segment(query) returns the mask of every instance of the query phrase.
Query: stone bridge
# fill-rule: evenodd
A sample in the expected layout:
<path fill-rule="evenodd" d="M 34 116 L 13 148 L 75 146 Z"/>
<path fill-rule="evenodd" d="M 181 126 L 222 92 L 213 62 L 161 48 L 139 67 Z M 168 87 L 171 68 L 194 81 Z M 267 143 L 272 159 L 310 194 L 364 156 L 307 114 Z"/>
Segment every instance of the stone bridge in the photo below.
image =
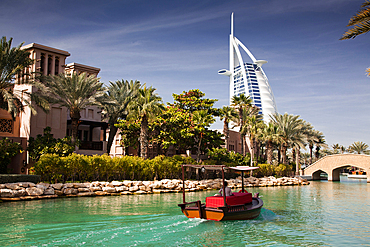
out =
<path fill-rule="evenodd" d="M 367 182 L 370 183 L 370 155 L 356 154 L 336 154 L 334 155 L 329 155 L 322 158 L 318 160 L 318 161 L 307 167 L 303 171 L 304 176 L 312 176 L 312 180 L 320 180 L 320 173 L 324 172 L 328 174 L 328 181 L 340 181 L 340 173 L 341 169 L 346 168 L 344 167 L 352 166 L 363 169 L 367 175 Z"/>

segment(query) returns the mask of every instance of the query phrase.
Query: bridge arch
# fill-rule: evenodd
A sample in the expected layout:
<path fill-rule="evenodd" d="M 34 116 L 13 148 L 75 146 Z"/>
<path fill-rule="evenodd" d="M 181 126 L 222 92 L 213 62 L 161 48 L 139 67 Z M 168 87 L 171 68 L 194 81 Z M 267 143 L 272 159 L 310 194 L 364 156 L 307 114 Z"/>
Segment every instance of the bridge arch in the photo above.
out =
<path fill-rule="evenodd" d="M 317 161 L 303 170 L 304 175 L 311 176 L 314 181 L 319 178 L 321 172 L 324 172 L 328 174 L 328 181 L 339 181 L 340 171 L 343 167 L 352 166 L 363 169 L 367 175 L 367 182 L 370 183 L 370 155 L 358 154 L 335 154 L 333 155 L 329 155 L 322 158 Z"/>

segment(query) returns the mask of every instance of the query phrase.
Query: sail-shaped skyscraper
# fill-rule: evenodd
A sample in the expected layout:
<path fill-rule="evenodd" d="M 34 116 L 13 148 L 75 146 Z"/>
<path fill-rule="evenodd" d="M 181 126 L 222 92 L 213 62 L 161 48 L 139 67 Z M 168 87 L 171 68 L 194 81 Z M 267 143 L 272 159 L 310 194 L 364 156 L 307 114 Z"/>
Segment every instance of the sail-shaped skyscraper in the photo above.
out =
<path fill-rule="evenodd" d="M 244 44 L 234 37 L 233 16 L 233 12 L 231 15 L 231 31 L 229 43 L 229 70 L 223 69 L 218 71 L 219 74 L 228 76 L 230 79 L 230 87 L 229 91 L 230 103 L 233 96 L 236 95 L 238 96 L 243 93 L 247 96 L 249 95 L 253 101 L 254 105 L 260 108 L 260 112 L 263 116 L 264 122 L 269 122 L 271 115 L 277 112 L 277 109 L 273 93 L 269 84 L 267 77 L 262 68 L 263 63 L 264 64 L 268 62 L 264 60 L 257 60 Z M 250 63 L 244 62 L 240 48 L 248 55 L 251 60 Z"/>

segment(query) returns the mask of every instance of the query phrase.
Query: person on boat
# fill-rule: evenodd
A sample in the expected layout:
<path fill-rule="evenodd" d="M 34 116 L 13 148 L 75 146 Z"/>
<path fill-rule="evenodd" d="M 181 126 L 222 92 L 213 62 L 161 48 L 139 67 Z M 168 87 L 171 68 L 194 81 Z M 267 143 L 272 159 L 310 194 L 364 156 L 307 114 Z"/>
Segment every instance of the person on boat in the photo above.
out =
<path fill-rule="evenodd" d="M 228 182 L 226 181 L 224 181 L 225 192 L 226 196 L 232 196 L 233 194 L 231 190 L 232 189 L 228 187 Z M 223 189 L 222 187 L 219 191 L 219 195 L 221 195 L 222 197 Z"/>

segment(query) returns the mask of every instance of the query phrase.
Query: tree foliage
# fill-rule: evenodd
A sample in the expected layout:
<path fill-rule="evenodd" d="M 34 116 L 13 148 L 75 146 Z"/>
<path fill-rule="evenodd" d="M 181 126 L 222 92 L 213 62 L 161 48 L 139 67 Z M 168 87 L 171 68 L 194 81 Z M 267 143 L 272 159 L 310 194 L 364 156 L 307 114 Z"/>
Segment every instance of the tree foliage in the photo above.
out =
<path fill-rule="evenodd" d="M 31 137 L 29 138 L 27 150 L 30 158 L 35 161 L 38 161 L 42 155 L 47 154 L 56 154 L 62 157 L 68 156 L 68 155 L 72 154 L 75 149 L 75 144 L 71 140 L 70 136 L 60 139 L 55 139 L 51 133 L 51 128 L 47 126 L 44 130 L 43 135 L 38 134 L 36 138 Z"/>
<path fill-rule="evenodd" d="M 13 142 L 9 139 L 7 138 L 3 138 L 5 139 L 0 140 L 0 174 L 7 174 L 8 172 L 7 166 L 11 163 L 11 159 L 15 156 L 23 151 L 21 144 L 17 142 Z"/>
<path fill-rule="evenodd" d="M 21 49 L 22 43 L 16 47 L 11 48 L 12 42 L 12 37 L 7 41 L 5 35 L 0 41 L 0 109 L 3 109 L 9 112 L 14 119 L 20 112 L 24 111 L 25 106 L 29 106 L 33 113 L 36 113 L 35 109 L 29 100 L 30 93 L 26 92 L 22 92 L 14 88 L 14 80 L 17 74 L 23 75 L 24 69 L 33 64 L 34 60 L 29 58 L 30 53 L 26 51 Z M 30 84 L 30 81 L 26 82 Z"/>
<path fill-rule="evenodd" d="M 120 119 L 125 120 L 129 112 L 129 104 L 136 99 L 138 95 L 138 91 L 141 86 L 139 81 L 118 80 L 114 82 L 111 82 L 107 89 L 103 102 L 100 102 L 102 108 L 103 118 L 108 120 L 109 126 L 109 135 L 107 145 L 107 153 L 109 154 L 115 136 L 117 132 L 117 128 L 116 125 Z"/>
<path fill-rule="evenodd" d="M 36 94 L 45 99 L 52 104 L 56 104 L 62 107 L 66 107 L 69 111 L 72 123 L 72 141 L 76 142 L 77 138 L 79 121 L 80 117 L 80 112 L 90 106 L 97 105 L 104 101 L 105 88 L 103 87 L 103 83 L 98 82 L 101 80 L 94 75 L 87 75 L 87 73 L 82 73 L 80 74 L 74 73 L 70 75 L 61 73 L 63 74 L 42 77 L 39 89 Z"/>

